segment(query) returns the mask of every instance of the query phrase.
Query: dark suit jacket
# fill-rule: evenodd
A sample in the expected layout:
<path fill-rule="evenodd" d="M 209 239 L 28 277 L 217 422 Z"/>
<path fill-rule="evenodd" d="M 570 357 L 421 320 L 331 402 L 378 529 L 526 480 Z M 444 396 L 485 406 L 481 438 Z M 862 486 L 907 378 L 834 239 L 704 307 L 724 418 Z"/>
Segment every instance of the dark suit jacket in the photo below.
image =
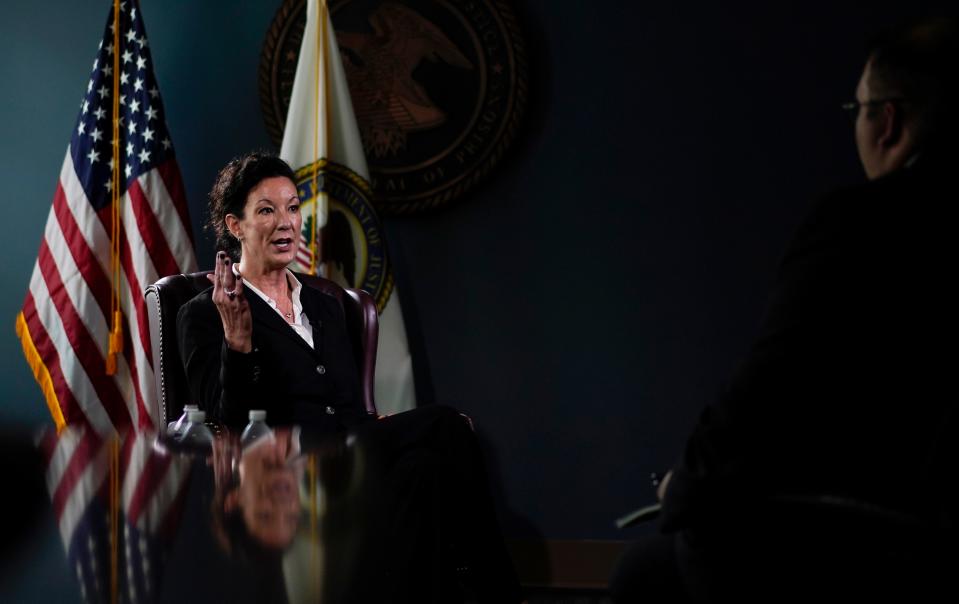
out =
<path fill-rule="evenodd" d="M 301 293 L 301 302 L 313 329 L 314 349 L 310 348 L 268 304 L 252 292 L 246 292 L 253 321 L 253 351 L 245 355 L 226 347 L 221 319 L 212 299 L 212 287 L 196 296 L 180 309 L 177 320 L 178 342 L 192 397 L 214 420 L 236 426 L 245 425 L 249 409 L 266 409 L 268 423 L 307 423 L 332 432 L 342 430 L 368 418 L 359 395 L 359 378 L 345 324 L 343 310 L 335 299 L 304 284 Z"/>
<path fill-rule="evenodd" d="M 864 185 L 835 191 L 816 205 L 786 253 L 758 339 L 719 402 L 705 409 L 686 445 L 663 501 L 662 529 L 668 532 L 685 527 L 737 523 L 775 495 L 830 494 L 858 499 L 924 516 L 951 515 L 947 501 L 955 498 L 955 457 L 957 345 L 956 249 L 957 201 L 953 162 L 928 159 Z"/>

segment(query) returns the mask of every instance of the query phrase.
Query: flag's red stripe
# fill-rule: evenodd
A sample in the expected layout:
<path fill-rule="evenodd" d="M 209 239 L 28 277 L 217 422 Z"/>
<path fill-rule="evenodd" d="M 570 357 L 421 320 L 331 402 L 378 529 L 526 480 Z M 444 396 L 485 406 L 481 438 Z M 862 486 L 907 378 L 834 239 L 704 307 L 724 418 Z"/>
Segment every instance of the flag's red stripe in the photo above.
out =
<path fill-rule="evenodd" d="M 157 166 L 156 169 L 163 181 L 169 195 L 170 199 L 180 218 L 187 236 L 192 246 L 193 242 L 192 224 L 190 220 L 188 208 L 182 180 L 178 165 L 172 156 L 168 160 Z"/>
<path fill-rule="evenodd" d="M 137 330 L 146 352 L 146 361 L 152 365 L 148 318 L 145 303 L 137 278 L 130 260 L 131 254 L 128 242 L 125 235 L 125 230 L 121 229 L 120 252 L 121 268 L 126 276 L 131 293 L 131 298 L 137 320 Z M 132 378 L 139 418 L 138 429 L 152 426 L 137 378 L 138 374 L 136 357 L 132 345 L 132 336 L 125 328 L 124 333 L 124 348 L 123 355 L 127 362 Z M 107 205 L 97 211 L 97 216 L 105 229 L 109 232 L 110 228 L 108 221 L 111 217 L 112 206 Z M 128 324 L 127 318 L 128 312 L 123 315 L 124 325 Z M 107 324 L 112 326 L 112 316 Z"/>
<path fill-rule="evenodd" d="M 86 417 L 78 403 L 64 376 L 60 362 L 59 353 L 45 329 L 37 311 L 32 293 L 28 290 L 22 312 L 34 345 L 38 353 L 51 377 L 61 410 L 67 424 L 82 424 L 87 423 Z"/>
<path fill-rule="evenodd" d="M 109 280 L 92 252 L 71 211 L 62 186 L 58 184 L 57 190 L 54 198 L 53 208 L 65 240 L 77 267 L 90 293 L 96 301 L 102 312 L 107 324 L 110 324 L 111 298 L 111 288 Z"/>
<path fill-rule="evenodd" d="M 157 488 L 162 482 L 164 476 L 170 464 L 170 456 L 163 457 L 153 454 L 149 454 L 142 469 L 127 511 L 128 518 L 131 523 L 136 524 L 140 517 L 150 498 L 155 496 Z"/>
<path fill-rule="evenodd" d="M 148 357 L 151 345 L 147 312 L 143 291 L 137 277 L 133 264 L 131 260 L 132 256 L 125 230 L 121 228 L 120 233 L 120 257 L 121 267 L 127 279 L 137 320 L 137 328 Z M 109 223 L 111 216 L 111 206 L 105 206 L 96 213 L 105 229 L 110 230 Z"/>
<path fill-rule="evenodd" d="M 135 272 L 129 241 L 126 235 L 126 231 L 121 229 L 120 248 L 120 263 L 128 282 L 131 292 L 131 302 L 134 308 L 139 337 L 145 352 L 146 360 L 152 367 L 151 340 L 149 330 L 149 322 L 145 300 L 143 293 L 144 289 L 139 282 Z M 136 378 L 136 374 L 131 367 L 131 373 L 134 378 L 133 384 L 135 389 L 140 419 L 138 428 L 143 428 L 152 425 L 142 395 L 139 382 Z M 132 350 L 132 333 L 129 338 L 125 337 L 125 343 L 130 342 L 129 346 Z"/>
<path fill-rule="evenodd" d="M 82 367 L 92 384 L 113 425 L 119 428 L 129 426 L 131 419 L 124 403 L 123 398 L 114 380 L 105 374 L 105 361 L 98 348 L 69 297 L 46 241 L 42 239 L 38 261 L 51 298 L 60 316 L 65 333 Z"/>
<path fill-rule="evenodd" d="M 68 500 L 81 478 L 85 470 L 92 465 L 102 443 L 93 430 L 85 430 L 77 446 L 71 457 L 60 481 L 51 495 L 53 510 L 57 519 L 62 516 Z"/>
<path fill-rule="evenodd" d="M 159 277 L 179 273 L 179 267 L 163 232 L 163 228 L 157 220 L 149 203 L 138 181 L 134 181 L 127 191 L 131 201 L 130 206 L 133 210 L 139 232 Z"/>
<path fill-rule="evenodd" d="M 54 201 L 54 210 L 68 246 L 76 264 L 90 293 L 96 300 L 108 326 L 112 325 L 111 306 L 111 284 L 99 263 L 96 260 L 71 211 L 61 186 L 58 186 Z M 139 407 L 143 409 L 142 393 L 139 388 L 138 373 L 138 365 L 128 330 L 124 330 L 124 348 L 123 355 L 131 372 Z M 145 420 L 147 425 L 153 425 L 148 416 L 141 415 L 141 428 Z"/>

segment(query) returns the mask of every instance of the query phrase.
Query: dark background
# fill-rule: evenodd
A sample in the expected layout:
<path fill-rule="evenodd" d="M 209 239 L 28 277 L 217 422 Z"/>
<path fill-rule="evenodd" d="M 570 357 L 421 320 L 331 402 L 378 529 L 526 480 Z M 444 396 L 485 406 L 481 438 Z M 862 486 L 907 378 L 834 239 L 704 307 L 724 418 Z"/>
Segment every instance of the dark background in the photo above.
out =
<path fill-rule="evenodd" d="M 849 123 L 838 106 L 853 97 L 868 33 L 908 16 L 952 9 L 953 3 L 927 1 L 854 3 L 817 1 L 665 4 L 628 1 L 513 0 L 526 31 L 531 91 L 523 133 L 489 180 L 471 195 L 433 213 L 385 220 L 405 310 L 415 314 L 411 339 L 431 372 L 434 398 L 471 414 L 487 447 L 508 535 L 560 539 L 628 539 L 650 529 L 616 532 L 613 518 L 653 499 L 647 475 L 670 466 L 700 408 L 714 399 L 755 333 L 779 258 L 811 199 L 835 185 L 862 180 Z M 0 126 L 5 261 L 0 264 L 0 314 L 10 329 L 0 341 L 0 422 L 24 432 L 49 423 L 46 407 L 21 355 L 12 327 L 25 293 L 69 137 L 109 8 L 108 1 L 7 1 L 2 12 Z M 141 7 L 192 212 L 201 268 L 211 266 L 213 249 L 199 229 L 207 190 L 217 169 L 235 154 L 270 144 L 260 111 L 256 82 L 260 49 L 279 0 L 244 3 L 222 0 L 142 0 Z M 13 601 L 64 564 L 51 518 L 44 542 L 30 550 L 47 564 L 23 563 L 0 590 L 3 601 Z"/>

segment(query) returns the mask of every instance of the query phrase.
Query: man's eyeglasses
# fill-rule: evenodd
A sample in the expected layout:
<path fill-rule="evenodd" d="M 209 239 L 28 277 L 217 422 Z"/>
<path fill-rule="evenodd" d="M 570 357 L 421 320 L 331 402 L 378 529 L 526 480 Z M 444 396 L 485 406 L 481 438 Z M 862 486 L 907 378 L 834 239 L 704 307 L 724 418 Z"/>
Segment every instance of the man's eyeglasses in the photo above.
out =
<path fill-rule="evenodd" d="M 855 122 L 861 107 L 866 106 L 874 106 L 889 102 L 901 102 L 905 100 L 901 97 L 889 97 L 887 98 L 875 99 L 861 102 L 857 100 L 850 101 L 842 104 L 841 108 L 849 115 L 851 120 Z"/>

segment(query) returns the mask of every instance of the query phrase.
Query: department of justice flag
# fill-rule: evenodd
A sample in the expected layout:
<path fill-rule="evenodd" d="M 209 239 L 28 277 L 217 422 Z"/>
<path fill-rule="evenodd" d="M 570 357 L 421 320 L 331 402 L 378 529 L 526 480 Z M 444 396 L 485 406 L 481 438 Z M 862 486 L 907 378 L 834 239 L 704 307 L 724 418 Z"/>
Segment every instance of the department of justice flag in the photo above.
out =
<path fill-rule="evenodd" d="M 408 410 L 416 405 L 412 365 L 399 298 L 395 290 L 387 256 L 383 230 L 372 201 L 369 173 L 344 71 L 325 0 L 307 0 L 307 18 L 294 80 L 280 155 L 295 169 L 303 216 L 303 229 L 300 248 L 291 268 L 304 272 L 314 271 L 347 287 L 364 289 L 373 295 L 380 312 L 374 395 L 379 412 L 389 414 Z"/>

